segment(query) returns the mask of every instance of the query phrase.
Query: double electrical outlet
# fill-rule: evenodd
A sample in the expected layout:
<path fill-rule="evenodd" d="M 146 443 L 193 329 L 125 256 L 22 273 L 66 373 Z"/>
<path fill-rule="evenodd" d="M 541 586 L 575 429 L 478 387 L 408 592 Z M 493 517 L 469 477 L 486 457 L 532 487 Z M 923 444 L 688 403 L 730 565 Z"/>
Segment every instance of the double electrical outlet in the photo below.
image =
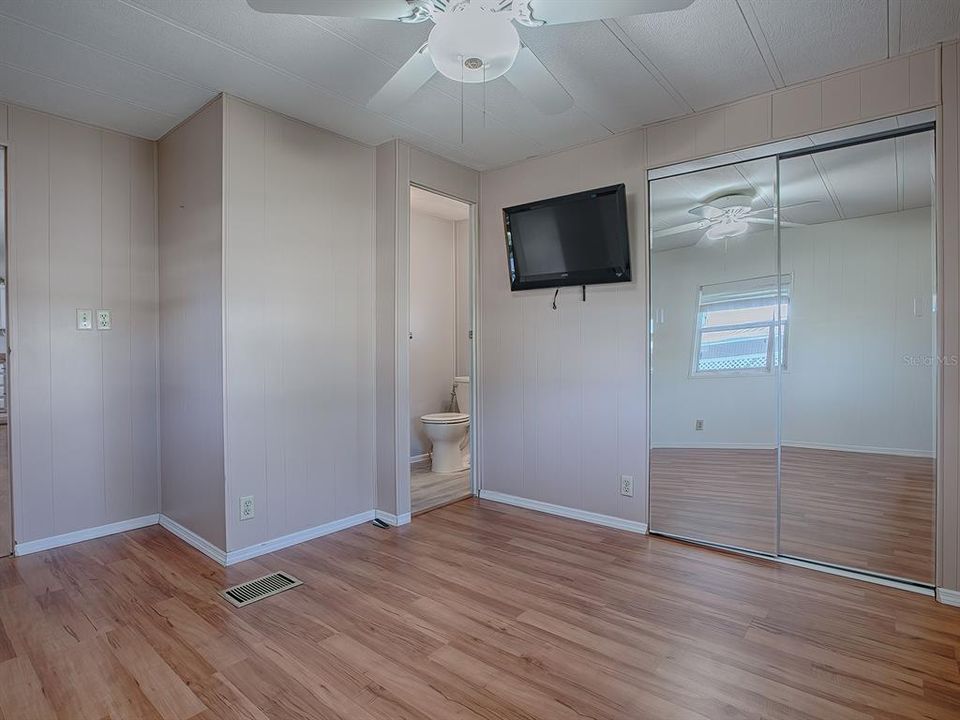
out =
<path fill-rule="evenodd" d="M 112 329 L 112 324 L 111 311 L 108 309 L 98 309 L 95 311 L 91 309 L 77 309 L 77 330 L 92 330 L 94 327 L 94 311 L 96 314 L 95 318 L 97 330 L 105 331 Z"/>

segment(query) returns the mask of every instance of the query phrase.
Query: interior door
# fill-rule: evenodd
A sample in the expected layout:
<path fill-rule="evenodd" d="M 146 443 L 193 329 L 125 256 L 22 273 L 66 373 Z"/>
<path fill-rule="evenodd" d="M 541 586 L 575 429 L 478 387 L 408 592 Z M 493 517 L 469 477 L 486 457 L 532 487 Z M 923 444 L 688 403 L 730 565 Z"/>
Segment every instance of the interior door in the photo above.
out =
<path fill-rule="evenodd" d="M 791 278 L 787 355 L 782 375 L 782 413 L 780 553 L 784 555 L 924 583 L 934 582 L 936 403 L 938 370 L 935 271 L 934 132 L 929 130 L 780 158 L 781 270 Z"/>
<path fill-rule="evenodd" d="M 654 532 L 773 555 L 777 550 L 778 374 L 784 346 L 780 325 L 782 280 L 778 271 L 776 159 L 764 158 L 650 181 L 650 236 L 651 375 L 650 380 L 650 527 Z"/>

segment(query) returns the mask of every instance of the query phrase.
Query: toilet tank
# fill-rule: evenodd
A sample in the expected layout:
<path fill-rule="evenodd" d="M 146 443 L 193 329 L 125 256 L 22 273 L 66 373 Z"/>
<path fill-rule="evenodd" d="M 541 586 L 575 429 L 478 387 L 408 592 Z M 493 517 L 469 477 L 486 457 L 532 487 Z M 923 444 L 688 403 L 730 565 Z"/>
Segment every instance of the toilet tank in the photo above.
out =
<path fill-rule="evenodd" d="M 470 377 L 466 376 L 458 376 L 454 378 L 454 386 L 456 391 L 458 407 L 461 413 L 469 414 L 471 410 Z"/>

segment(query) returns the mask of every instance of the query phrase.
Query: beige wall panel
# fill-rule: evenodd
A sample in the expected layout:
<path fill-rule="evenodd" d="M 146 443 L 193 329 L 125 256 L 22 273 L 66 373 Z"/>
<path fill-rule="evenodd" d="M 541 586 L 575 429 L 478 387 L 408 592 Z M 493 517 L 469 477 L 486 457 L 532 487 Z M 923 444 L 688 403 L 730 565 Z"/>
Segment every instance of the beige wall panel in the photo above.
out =
<path fill-rule="evenodd" d="M 730 105 L 723 109 L 724 115 L 725 149 L 733 149 L 761 144 L 770 140 L 772 136 L 771 109 L 771 102 L 769 94 Z"/>
<path fill-rule="evenodd" d="M 721 109 L 701 114 L 696 116 L 695 125 L 695 151 L 698 156 L 704 156 L 721 152 L 725 149 L 724 111 Z"/>
<path fill-rule="evenodd" d="M 821 83 L 812 83 L 772 94 L 772 125 L 774 138 L 792 137 L 819 130 L 822 126 L 821 111 Z"/>
<path fill-rule="evenodd" d="M 159 178 L 160 348 L 160 425 L 162 513 L 223 550 L 227 549 L 224 509 L 222 298 L 222 123 L 223 101 L 219 98 L 161 140 L 158 149 Z"/>
<path fill-rule="evenodd" d="M 821 82 L 822 122 L 823 127 L 833 127 L 857 122 L 861 116 L 860 105 L 860 72 L 854 72 L 827 78 Z"/>
<path fill-rule="evenodd" d="M 647 142 L 647 155 L 651 167 L 661 166 L 692 157 L 696 155 L 696 123 L 694 117 L 689 117 L 652 126 L 646 130 Z"/>
<path fill-rule="evenodd" d="M 895 114 L 908 108 L 910 104 L 910 58 L 903 57 L 861 70 L 861 115 L 864 119 Z"/>
<path fill-rule="evenodd" d="M 909 103 L 911 108 L 916 108 L 936 105 L 939 101 L 939 89 L 937 81 L 939 76 L 936 65 L 937 55 L 935 49 L 910 56 L 909 61 Z"/>
<path fill-rule="evenodd" d="M 156 440 L 156 261 L 141 262 L 141 257 L 156 257 L 153 144 L 16 107 L 11 108 L 9 171 L 11 326 L 12 467 L 16 510 L 16 541 L 22 543 L 158 513 L 158 460 Z M 76 309 L 111 309 L 113 330 L 100 332 L 76 330 Z M 143 352 L 152 355 L 153 363 L 139 362 Z M 142 280 L 143 292 L 134 286 Z"/>

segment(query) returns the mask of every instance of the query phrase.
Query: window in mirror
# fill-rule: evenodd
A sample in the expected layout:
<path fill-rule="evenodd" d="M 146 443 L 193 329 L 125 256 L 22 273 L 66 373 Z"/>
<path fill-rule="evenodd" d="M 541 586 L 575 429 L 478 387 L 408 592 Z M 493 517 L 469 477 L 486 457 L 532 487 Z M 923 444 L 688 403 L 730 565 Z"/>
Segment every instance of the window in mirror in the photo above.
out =
<path fill-rule="evenodd" d="M 698 292 L 697 320 L 693 368 L 693 375 L 728 375 L 766 373 L 779 365 L 786 367 L 786 359 L 791 277 L 782 274 L 778 288 L 777 275 L 701 286 Z M 782 332 L 777 332 L 778 321 Z"/>

